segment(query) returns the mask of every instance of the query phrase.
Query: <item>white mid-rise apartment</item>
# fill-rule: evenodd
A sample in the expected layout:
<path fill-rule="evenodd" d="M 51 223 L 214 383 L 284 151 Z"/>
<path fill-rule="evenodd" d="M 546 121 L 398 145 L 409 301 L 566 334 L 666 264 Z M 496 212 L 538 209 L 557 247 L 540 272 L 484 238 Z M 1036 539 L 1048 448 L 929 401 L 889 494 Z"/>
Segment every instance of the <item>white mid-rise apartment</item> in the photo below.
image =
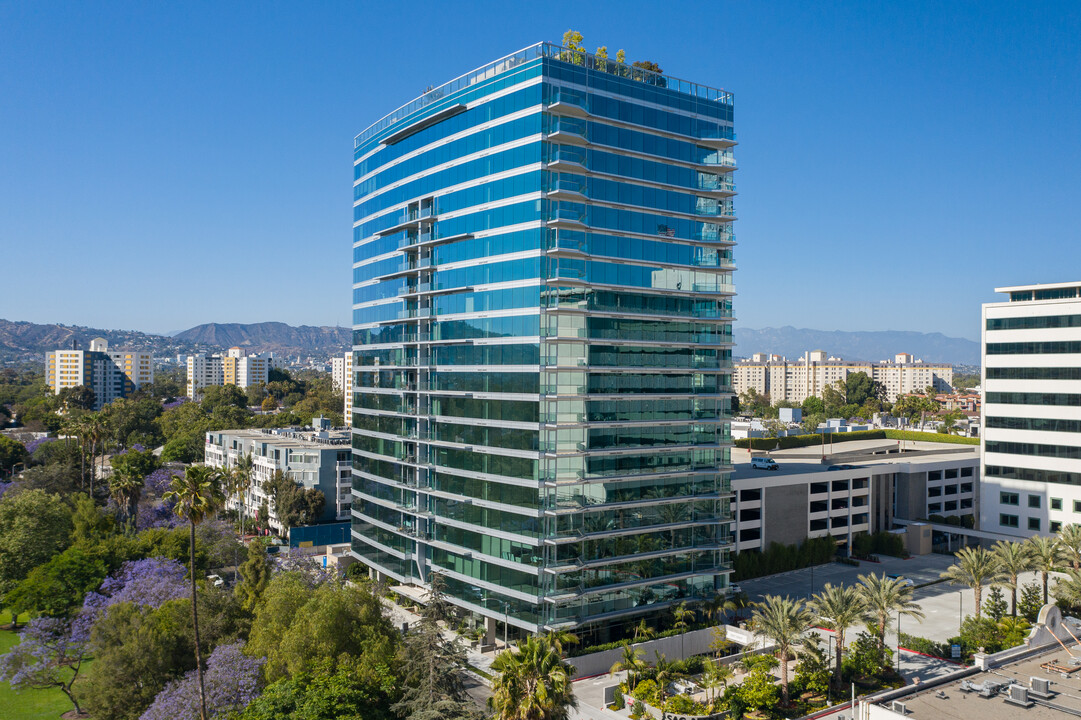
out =
<path fill-rule="evenodd" d="M 862 372 L 885 387 L 887 401 L 894 402 L 901 395 L 924 392 L 927 386 L 946 393 L 951 390 L 953 370 L 950 364 L 924 362 L 908 353 L 897 353 L 892 360 L 884 360 L 877 363 L 846 360 L 828 355 L 824 350 L 806 352 L 800 359 L 791 361 L 782 356 L 756 352 L 750 359 L 736 362 L 733 378 L 735 392 L 741 393 L 749 389 L 768 396 L 773 403 L 785 401 L 799 403 L 810 397 L 821 397 L 825 388 L 839 381 L 845 382 L 849 375 Z"/>
<path fill-rule="evenodd" d="M 333 387 L 343 393 L 343 408 L 344 426 L 351 427 L 352 407 L 353 373 L 354 375 L 352 352 L 331 359 Z"/>
<path fill-rule="evenodd" d="M 983 304 L 983 401 L 981 529 L 1021 537 L 1057 532 L 1063 524 L 1081 523 L 1081 282 L 996 288 L 996 292 L 1008 294 L 1008 301 Z"/>
<path fill-rule="evenodd" d="M 273 353 L 249 354 L 238 346 L 229 349 L 224 356 L 219 354 L 209 355 L 203 353 L 187 356 L 187 396 L 194 398 L 199 394 L 202 388 L 209 386 L 233 385 L 242 388 L 268 383 L 269 371 L 275 367 Z"/>

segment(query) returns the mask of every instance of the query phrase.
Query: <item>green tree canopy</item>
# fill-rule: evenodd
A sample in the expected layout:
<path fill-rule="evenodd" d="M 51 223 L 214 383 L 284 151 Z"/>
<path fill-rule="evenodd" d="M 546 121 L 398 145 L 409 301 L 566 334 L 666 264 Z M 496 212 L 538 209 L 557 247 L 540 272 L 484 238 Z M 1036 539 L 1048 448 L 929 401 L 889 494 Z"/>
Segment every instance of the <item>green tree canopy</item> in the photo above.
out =
<path fill-rule="evenodd" d="M 65 549 L 71 543 L 72 525 L 71 511 L 59 495 L 51 495 L 41 490 L 34 489 L 9 492 L 0 499 L 0 593 L 5 592 L 27 576 L 32 569 L 47 562 L 51 557 Z"/>

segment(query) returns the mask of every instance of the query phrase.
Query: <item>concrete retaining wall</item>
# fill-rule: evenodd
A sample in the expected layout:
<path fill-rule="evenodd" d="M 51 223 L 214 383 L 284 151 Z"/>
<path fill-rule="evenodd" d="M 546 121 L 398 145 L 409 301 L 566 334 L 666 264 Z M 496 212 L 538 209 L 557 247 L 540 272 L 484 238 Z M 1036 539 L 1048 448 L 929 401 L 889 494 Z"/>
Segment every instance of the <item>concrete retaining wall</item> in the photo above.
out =
<path fill-rule="evenodd" d="M 713 628 L 704 628 L 679 635 L 632 644 L 632 647 L 639 649 L 643 660 L 653 663 L 659 654 L 672 661 L 703 654 L 710 653 L 714 637 Z M 608 673 L 612 666 L 621 660 L 623 656 L 622 647 L 568 659 L 575 668 L 575 679 Z M 744 639 L 740 633 L 747 633 L 733 627 L 729 638 L 735 642 Z M 760 651 L 765 644 L 756 636 L 751 636 L 752 649 Z M 732 661 L 738 660 L 738 656 L 733 656 Z"/>

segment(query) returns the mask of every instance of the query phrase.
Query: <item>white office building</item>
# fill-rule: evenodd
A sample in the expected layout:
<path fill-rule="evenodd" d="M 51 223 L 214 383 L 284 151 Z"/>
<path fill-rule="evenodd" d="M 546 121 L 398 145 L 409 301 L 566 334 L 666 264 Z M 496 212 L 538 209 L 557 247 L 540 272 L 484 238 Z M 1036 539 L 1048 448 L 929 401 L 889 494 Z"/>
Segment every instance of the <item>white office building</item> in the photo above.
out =
<path fill-rule="evenodd" d="M 996 288 L 1010 298 L 1006 301 L 982 305 L 983 401 L 981 529 L 1019 537 L 1054 533 L 1064 524 L 1081 522 L 1081 282 Z"/>

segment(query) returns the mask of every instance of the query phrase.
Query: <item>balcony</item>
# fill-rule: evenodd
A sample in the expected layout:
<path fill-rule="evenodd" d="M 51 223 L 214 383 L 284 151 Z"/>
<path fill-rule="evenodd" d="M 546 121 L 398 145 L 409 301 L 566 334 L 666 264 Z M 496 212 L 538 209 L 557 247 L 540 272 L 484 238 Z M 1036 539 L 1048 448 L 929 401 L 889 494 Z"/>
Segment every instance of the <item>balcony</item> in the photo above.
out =
<path fill-rule="evenodd" d="M 561 208 L 557 208 L 552 213 L 550 218 L 547 223 L 549 227 L 579 229 L 583 229 L 587 227 L 584 221 L 584 212 Z"/>
<path fill-rule="evenodd" d="M 587 106 L 587 100 L 585 93 L 560 87 L 555 87 L 547 111 L 556 114 L 583 118 L 590 116 Z"/>
<path fill-rule="evenodd" d="M 427 208 L 410 210 L 401 213 L 396 223 L 390 227 L 375 233 L 380 236 L 384 236 L 394 234 L 403 230 L 407 230 L 413 228 L 418 228 L 423 224 L 429 224 L 435 221 L 435 215 L 430 207 Z"/>
<path fill-rule="evenodd" d="M 551 141 L 558 142 L 562 144 L 583 145 L 588 145 L 589 141 L 587 137 L 587 125 L 584 120 L 568 118 L 559 118 L 554 122 L 547 139 Z"/>
<path fill-rule="evenodd" d="M 564 200 L 581 202 L 587 199 L 585 192 L 586 188 L 585 178 L 580 178 L 580 180 L 565 180 L 563 179 L 555 181 L 547 192 L 549 198 L 555 200 Z"/>

